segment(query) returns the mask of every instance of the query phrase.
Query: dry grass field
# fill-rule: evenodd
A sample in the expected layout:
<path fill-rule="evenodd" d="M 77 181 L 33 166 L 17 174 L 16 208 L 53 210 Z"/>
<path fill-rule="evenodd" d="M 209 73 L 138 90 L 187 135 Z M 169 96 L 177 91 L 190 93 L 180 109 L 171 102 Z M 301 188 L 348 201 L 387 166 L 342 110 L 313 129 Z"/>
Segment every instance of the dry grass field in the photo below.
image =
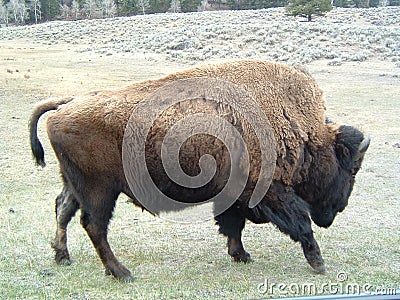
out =
<path fill-rule="evenodd" d="M 80 46 L 64 42 L 53 44 L 38 43 L 33 37 L 16 37 L 0 41 L 0 290 L 3 299 L 248 299 L 301 295 L 303 286 L 315 286 L 317 294 L 345 293 L 350 283 L 370 291 L 389 292 L 400 287 L 400 72 L 393 62 L 372 57 L 362 61 L 348 61 L 336 66 L 328 66 L 328 60 L 321 58 L 305 65 L 324 90 L 327 104 L 327 114 L 331 119 L 356 126 L 371 134 L 372 140 L 347 208 L 337 217 L 329 229 L 313 228 L 327 266 L 327 274 L 316 275 L 307 264 L 299 244 L 293 242 L 270 224 L 261 225 L 247 224 L 244 233 L 244 244 L 255 260 L 252 264 L 235 264 L 226 253 L 225 239 L 217 234 L 217 227 L 211 222 L 193 225 L 174 224 L 153 217 L 128 203 L 125 197 L 120 197 L 110 228 L 110 242 L 117 256 L 133 273 L 136 279 L 133 283 L 122 283 L 104 274 L 102 266 L 77 216 L 72 220 L 69 233 L 69 244 L 73 265 L 60 267 L 54 263 L 50 242 L 55 232 L 54 200 L 61 188 L 57 162 L 45 134 L 45 118 L 39 123 L 40 137 L 45 147 L 48 166 L 42 170 L 34 165 L 29 149 L 27 124 L 34 103 L 47 97 L 77 95 L 91 90 L 120 87 L 139 80 L 155 77 L 188 67 L 192 62 L 167 59 L 163 54 L 149 53 L 116 52 L 110 55 L 95 51 L 79 52 Z M 274 284 L 282 283 L 292 287 L 279 290 Z"/>

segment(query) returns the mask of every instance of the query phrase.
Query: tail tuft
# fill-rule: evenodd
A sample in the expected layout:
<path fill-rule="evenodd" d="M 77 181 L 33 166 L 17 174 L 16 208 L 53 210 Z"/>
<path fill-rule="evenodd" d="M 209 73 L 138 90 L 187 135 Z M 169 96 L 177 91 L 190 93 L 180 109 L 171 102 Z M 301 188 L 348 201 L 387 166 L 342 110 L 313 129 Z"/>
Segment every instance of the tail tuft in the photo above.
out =
<path fill-rule="evenodd" d="M 43 167 L 47 166 L 46 165 L 46 163 L 44 159 L 44 151 L 43 147 L 41 143 L 37 137 L 31 135 L 31 148 L 33 157 L 35 160 L 37 165 Z"/>

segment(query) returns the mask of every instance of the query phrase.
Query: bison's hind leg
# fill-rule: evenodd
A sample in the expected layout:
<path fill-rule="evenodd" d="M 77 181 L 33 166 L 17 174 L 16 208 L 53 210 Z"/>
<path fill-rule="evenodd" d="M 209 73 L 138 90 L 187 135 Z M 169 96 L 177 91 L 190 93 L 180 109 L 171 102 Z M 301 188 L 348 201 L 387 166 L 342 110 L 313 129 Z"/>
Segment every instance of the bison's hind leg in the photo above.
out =
<path fill-rule="evenodd" d="M 56 232 L 55 237 L 51 244 L 52 247 L 55 251 L 55 260 L 57 264 L 65 265 L 69 265 L 71 262 L 69 252 L 67 246 L 67 228 L 68 224 L 79 208 L 79 204 L 75 198 L 69 190 L 65 184 L 62 191 L 57 197 L 56 200 L 56 214 L 57 228 Z"/>
<path fill-rule="evenodd" d="M 106 274 L 111 274 L 115 277 L 123 281 L 131 281 L 133 278 L 129 270 L 119 262 L 112 251 L 107 239 L 108 224 L 112 216 L 113 211 L 117 198 L 121 191 L 119 179 L 114 177 L 115 172 L 95 169 L 94 167 L 90 168 L 86 166 L 85 173 L 82 168 L 72 161 L 69 156 L 71 150 L 67 151 L 62 144 L 56 141 L 63 139 L 54 133 L 61 134 L 52 128 L 49 132 L 50 138 L 60 164 L 61 172 L 69 192 L 70 190 L 78 202 L 81 213 L 81 224 L 85 229 L 93 244 L 106 270 Z M 69 148 L 74 148 L 70 144 Z"/>
<path fill-rule="evenodd" d="M 107 232 L 109 221 L 112 216 L 112 212 L 118 195 L 111 187 L 109 188 L 103 189 L 104 185 L 99 184 L 92 187 L 91 191 L 85 195 L 85 207 L 82 203 L 81 209 L 82 211 L 81 224 L 85 229 L 93 244 L 105 268 L 106 275 L 112 275 L 122 281 L 128 282 L 134 280 L 129 270 L 122 264 L 118 260 L 112 251 L 107 238 Z"/>

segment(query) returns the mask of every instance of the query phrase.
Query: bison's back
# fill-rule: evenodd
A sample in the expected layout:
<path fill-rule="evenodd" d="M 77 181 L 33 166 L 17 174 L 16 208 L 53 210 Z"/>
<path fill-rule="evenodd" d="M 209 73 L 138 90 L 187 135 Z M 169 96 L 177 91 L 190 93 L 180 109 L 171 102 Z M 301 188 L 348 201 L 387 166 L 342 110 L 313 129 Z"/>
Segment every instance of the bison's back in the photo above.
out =
<path fill-rule="evenodd" d="M 278 158 L 275 179 L 282 180 L 287 184 L 292 184 L 294 180 L 301 180 L 300 178 L 294 179 L 295 175 L 299 170 L 303 153 L 305 144 L 321 147 L 331 143 L 331 136 L 325 124 L 325 107 L 322 92 L 318 87 L 314 79 L 302 69 L 275 63 L 255 60 L 241 60 L 217 64 L 203 65 L 190 70 L 177 73 L 166 77 L 170 81 L 195 77 L 211 77 L 231 82 L 238 85 L 248 92 L 266 114 L 275 134 Z M 260 161 L 253 161 L 254 165 L 259 166 Z M 255 141 L 254 136 L 249 142 Z M 256 143 L 249 147 L 256 147 Z"/>

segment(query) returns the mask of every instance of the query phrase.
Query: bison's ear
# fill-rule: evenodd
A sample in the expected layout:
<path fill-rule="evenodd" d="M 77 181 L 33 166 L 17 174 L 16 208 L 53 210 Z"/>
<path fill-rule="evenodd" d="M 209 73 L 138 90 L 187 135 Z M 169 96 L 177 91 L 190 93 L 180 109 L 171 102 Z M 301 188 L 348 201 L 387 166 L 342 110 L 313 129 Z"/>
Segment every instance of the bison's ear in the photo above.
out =
<path fill-rule="evenodd" d="M 362 132 L 353 127 L 349 126 L 340 126 L 338 131 L 337 131 L 335 143 L 335 149 L 336 155 L 341 166 L 347 170 L 351 170 L 355 169 L 355 173 L 359 169 L 363 157 L 370 144 L 370 138 L 368 134 L 365 138 Z"/>

